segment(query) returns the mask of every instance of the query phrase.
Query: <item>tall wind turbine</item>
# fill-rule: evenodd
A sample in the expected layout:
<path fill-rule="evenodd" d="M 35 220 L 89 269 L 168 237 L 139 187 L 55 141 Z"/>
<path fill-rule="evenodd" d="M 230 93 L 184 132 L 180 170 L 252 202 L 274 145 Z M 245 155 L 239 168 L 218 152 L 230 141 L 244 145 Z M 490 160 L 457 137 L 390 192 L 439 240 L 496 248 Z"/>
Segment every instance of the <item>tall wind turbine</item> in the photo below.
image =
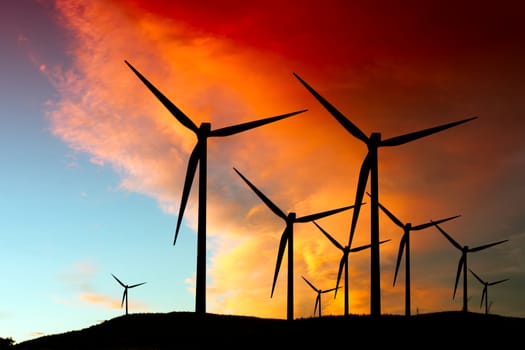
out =
<path fill-rule="evenodd" d="M 317 293 L 314 309 L 314 317 L 317 311 L 317 307 L 319 309 L 318 314 L 319 317 L 321 317 L 321 294 L 330 292 L 338 289 L 339 287 L 332 288 L 324 290 L 316 288 L 314 285 L 303 276 L 301 276 L 306 283 Z"/>
<path fill-rule="evenodd" d="M 293 228 L 295 223 L 304 223 L 312 221 L 344 211 L 352 208 L 355 206 L 348 206 L 300 217 L 297 217 L 295 212 L 290 212 L 286 214 L 243 175 L 238 170 L 234 168 L 237 173 L 258 196 L 268 207 L 272 212 L 285 221 L 286 225 L 281 237 L 278 252 L 271 293 L 272 298 L 282 260 L 287 243 L 288 245 L 288 264 L 287 268 L 288 272 L 287 279 L 287 320 L 293 320 L 294 315 L 293 308 Z"/>
<path fill-rule="evenodd" d="M 191 154 L 189 159 L 179 212 L 175 235 L 174 244 L 176 243 L 177 238 L 197 166 L 199 164 L 198 226 L 197 245 L 196 288 L 196 313 L 206 313 L 206 203 L 207 181 L 207 141 L 209 137 L 220 137 L 229 136 L 292 116 L 307 111 L 304 110 L 235 125 L 223 128 L 212 130 L 210 122 L 202 122 L 199 127 L 150 82 L 127 61 L 124 61 L 128 66 L 182 125 L 194 132 L 197 138 L 197 142 Z"/>
<path fill-rule="evenodd" d="M 314 221 L 314 223 L 319 229 L 337 248 L 341 250 L 343 254 L 340 261 L 337 279 L 336 286 L 339 289 L 339 285 L 343 268 L 344 268 L 344 277 L 345 281 L 344 286 L 345 287 L 344 292 L 344 315 L 347 316 L 349 315 L 349 285 L 348 266 L 349 254 L 352 252 L 357 252 L 371 247 L 371 244 L 363 245 L 358 247 L 350 248 L 350 245 L 344 246 L 344 247 L 319 225 Z M 390 241 L 390 239 L 384 240 L 378 243 L 381 244 Z M 335 299 L 337 293 L 337 289 L 334 294 Z"/>
<path fill-rule="evenodd" d="M 395 285 L 396 280 L 399 267 L 404 251 L 406 252 L 405 255 L 405 316 L 411 316 L 411 299 L 410 276 L 410 232 L 415 231 L 422 230 L 432 226 L 437 223 L 442 223 L 459 217 L 460 215 L 450 217 L 413 226 L 410 222 L 404 223 L 396 217 L 385 207 L 380 203 L 378 203 L 379 206 L 386 215 L 398 226 L 403 229 L 404 232 L 400 242 L 395 270 L 393 285 Z"/>
<path fill-rule="evenodd" d="M 379 231 L 378 180 L 378 149 L 381 147 L 388 147 L 401 145 L 430 135 L 472 120 L 478 117 L 473 117 L 430 128 L 382 140 L 380 132 L 373 132 L 369 137 L 332 105 L 295 73 L 294 75 L 306 88 L 349 133 L 367 145 L 368 152 L 362 164 L 360 171 L 355 199 L 355 205 L 350 232 L 350 242 L 352 241 L 356 226 L 362 200 L 369 175 L 370 175 L 371 211 L 371 264 L 370 299 L 371 315 L 377 316 L 381 314 L 380 275 Z"/>
<path fill-rule="evenodd" d="M 485 314 L 488 314 L 488 286 L 490 286 L 504 282 L 510 279 L 508 278 L 492 282 L 487 282 L 482 279 L 475 273 L 469 268 L 469 270 L 484 287 L 483 288 L 481 299 L 480 307 L 484 306 L 483 305 L 484 300 L 485 302 Z"/>
<path fill-rule="evenodd" d="M 453 298 L 455 298 L 456 291 L 460 276 L 463 269 L 463 311 L 468 312 L 467 282 L 467 253 L 479 251 L 508 241 L 508 239 L 495 242 L 471 248 L 468 245 L 462 246 L 449 235 L 436 223 L 435 226 L 447 239 L 454 247 L 461 251 L 461 256 L 459 260 L 454 289 Z"/>
<path fill-rule="evenodd" d="M 121 281 L 114 275 L 112 273 L 112 275 L 114 278 L 124 289 L 121 306 L 122 307 L 125 301 L 125 314 L 128 315 L 128 289 L 130 289 L 144 284 L 147 282 L 137 283 L 139 284 L 129 285 L 125 284 Z"/>

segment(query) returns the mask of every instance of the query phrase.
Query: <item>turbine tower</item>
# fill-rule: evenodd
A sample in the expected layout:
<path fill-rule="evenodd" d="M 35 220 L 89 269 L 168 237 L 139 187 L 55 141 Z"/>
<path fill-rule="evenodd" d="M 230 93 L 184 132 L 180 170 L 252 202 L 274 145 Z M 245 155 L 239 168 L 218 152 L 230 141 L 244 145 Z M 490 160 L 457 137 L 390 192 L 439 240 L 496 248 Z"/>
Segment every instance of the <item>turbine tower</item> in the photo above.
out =
<path fill-rule="evenodd" d="M 199 165 L 198 209 L 197 250 L 196 285 L 196 305 L 195 309 L 196 313 L 202 314 L 206 312 L 206 203 L 207 181 L 207 141 L 209 137 L 220 137 L 229 136 L 292 116 L 307 111 L 304 110 L 235 125 L 213 130 L 210 122 L 203 122 L 198 126 L 137 70 L 128 62 L 128 61 L 124 61 L 128 66 L 157 98 L 171 113 L 182 125 L 194 132 L 197 138 L 197 143 L 190 156 L 188 164 L 179 212 L 174 241 L 175 245 L 197 166 Z"/>
<path fill-rule="evenodd" d="M 379 197 L 378 182 L 378 149 L 381 147 L 388 147 L 401 145 L 430 135 L 472 120 L 478 117 L 473 117 L 430 128 L 382 140 L 382 134 L 378 132 L 373 132 L 369 137 L 338 110 L 295 73 L 293 74 L 304 86 L 349 133 L 367 145 L 368 152 L 363 162 L 360 170 L 357 189 L 355 199 L 355 209 L 353 215 L 350 232 L 350 244 L 354 235 L 360 208 L 366 185 L 370 175 L 371 211 L 370 217 L 371 221 L 370 227 L 371 231 L 371 245 L 370 288 L 370 301 L 371 315 L 376 316 L 381 315 L 380 261 L 379 242 L 379 210 L 378 201 Z"/>

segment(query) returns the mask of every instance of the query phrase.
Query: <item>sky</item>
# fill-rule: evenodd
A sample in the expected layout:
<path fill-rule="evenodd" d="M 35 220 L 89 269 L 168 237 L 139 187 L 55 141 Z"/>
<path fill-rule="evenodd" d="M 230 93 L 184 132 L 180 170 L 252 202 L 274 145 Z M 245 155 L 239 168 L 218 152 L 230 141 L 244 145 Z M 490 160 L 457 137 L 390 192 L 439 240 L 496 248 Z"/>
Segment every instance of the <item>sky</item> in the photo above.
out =
<path fill-rule="evenodd" d="M 198 179 L 194 181 L 177 242 L 173 241 L 188 159 L 197 140 L 194 134 L 175 119 L 123 62 L 129 61 L 195 123 L 210 122 L 213 129 L 306 109 L 304 113 L 231 136 L 208 139 L 206 312 L 285 319 L 287 259 L 282 264 L 274 294 L 270 295 L 279 241 L 285 225 L 232 169 L 236 168 L 284 212 L 302 216 L 354 204 L 359 169 L 367 151 L 366 146 L 344 129 L 294 77 L 295 72 L 367 135 L 380 131 L 383 139 L 471 117 L 472 121 L 404 145 L 379 149 L 379 201 L 402 221 L 416 225 L 456 215 L 461 216 L 439 226 L 460 244 L 474 247 L 502 240 L 509 241 L 468 255 L 468 267 L 487 282 L 509 278 L 504 283 L 487 287 L 491 313 L 525 318 L 525 109 L 522 99 L 525 93 L 525 30 L 522 25 L 523 3 L 503 0 L 495 4 L 471 1 L 409 1 L 400 6 L 395 1 L 220 1 L 196 2 L 100 0 L 24 0 L 0 2 L 0 196 L 0 286 L 0 337 L 12 337 L 16 342 L 84 328 L 121 315 L 122 287 L 110 276 L 114 274 L 126 284 L 147 283 L 129 290 L 129 312 L 195 311 L 195 282 Z M 411 233 L 411 314 L 462 309 L 462 282 L 452 297 L 460 252 L 434 227 Z M 341 252 L 311 222 L 294 225 L 294 318 L 313 317 L 316 294 L 302 277 L 321 290 L 335 287 Z M 391 240 L 381 246 L 381 313 L 404 314 L 404 258 L 394 286 L 393 277 L 402 230 L 380 211 L 380 240 Z M 364 249 L 349 256 L 349 309 L 352 314 L 370 314 L 370 252 Z M 315 221 L 343 245 L 348 243 L 352 209 Z M 365 204 L 361 211 L 352 247 L 370 244 L 370 208 Z M 468 311 L 485 312 L 480 306 L 483 285 L 468 273 Z M 322 294 L 322 314 L 343 315 L 343 292 Z"/>

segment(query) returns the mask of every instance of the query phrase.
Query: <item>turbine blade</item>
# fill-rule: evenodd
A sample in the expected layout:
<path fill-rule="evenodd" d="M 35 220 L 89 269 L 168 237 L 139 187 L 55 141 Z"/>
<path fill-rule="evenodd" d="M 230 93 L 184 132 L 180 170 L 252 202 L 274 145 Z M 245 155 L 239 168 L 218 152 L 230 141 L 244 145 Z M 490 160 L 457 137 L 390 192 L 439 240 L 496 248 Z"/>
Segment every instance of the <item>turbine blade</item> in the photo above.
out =
<path fill-rule="evenodd" d="M 320 294 L 318 294 L 316 298 L 314 309 L 314 314 L 315 316 L 318 306 L 320 309 Z"/>
<path fill-rule="evenodd" d="M 505 242 L 509 240 L 503 240 L 493 243 L 487 244 L 480 246 L 472 248 L 469 249 L 469 252 L 473 252 L 478 251 L 494 246 Z"/>
<path fill-rule="evenodd" d="M 258 120 L 248 122 L 230 126 L 214 130 L 211 131 L 209 135 L 215 137 L 229 136 L 235 134 L 251 129 L 267 124 L 283 119 L 302 113 L 307 111 L 307 109 L 297 111 L 290 113 Z"/>
<path fill-rule="evenodd" d="M 139 72 L 127 61 L 125 59 L 125 62 L 128 66 L 160 101 L 171 113 L 178 121 L 186 127 L 191 130 L 197 135 L 199 128 L 194 124 L 192 120 L 188 117 L 177 107 L 161 92 Z"/>
<path fill-rule="evenodd" d="M 347 262 L 348 254 L 349 253 L 345 252 L 342 257 L 340 261 L 337 278 L 336 283 L 335 291 L 334 295 L 334 299 L 336 298 L 337 292 L 337 291 L 339 288 L 340 281 L 343 269 L 343 268 Z"/>
<path fill-rule="evenodd" d="M 396 217 L 385 207 L 380 203 L 378 202 L 379 207 L 380 207 L 385 214 L 397 225 L 402 228 L 404 228 L 404 224 Z M 367 192 L 367 195 L 371 197 L 370 193 Z"/>
<path fill-rule="evenodd" d="M 483 305 L 484 300 L 487 296 L 487 286 L 484 286 L 482 293 L 482 294 L 480 305 L 480 309 Z"/>
<path fill-rule="evenodd" d="M 481 284 L 485 284 L 485 281 L 484 281 L 473 271 L 469 268 L 468 270 L 470 271 Z"/>
<path fill-rule="evenodd" d="M 325 290 L 321 291 L 321 293 L 326 293 L 337 290 L 338 288 L 342 288 L 340 286 L 336 288 L 334 288 L 336 287 Z"/>
<path fill-rule="evenodd" d="M 371 244 L 366 244 L 361 246 L 349 249 L 349 252 L 357 252 L 366 249 L 370 248 L 373 245 Z M 389 241 L 392 239 L 389 239 L 381 241 L 378 243 L 381 244 Z"/>
<path fill-rule="evenodd" d="M 408 237 L 409 232 L 406 232 L 402 237 L 399 247 L 398 252 L 395 270 L 393 285 L 395 285 L 396 280 L 400 264 L 403 253 L 405 249 L 406 244 Z"/>
<path fill-rule="evenodd" d="M 440 226 L 432 221 L 431 221 L 438 230 L 454 245 L 457 249 L 462 250 L 462 246 L 458 243 L 450 236 L 443 230 L 442 230 Z"/>
<path fill-rule="evenodd" d="M 423 137 L 425 137 L 452 127 L 459 125 L 477 118 L 478 117 L 472 117 L 461 120 L 438 126 L 418 131 L 387 139 L 381 141 L 380 146 L 395 146 L 407 143 Z"/>
<path fill-rule="evenodd" d="M 283 211 L 279 208 L 254 185 L 235 168 L 233 168 L 238 174 L 248 185 L 259 197 L 270 209 L 273 212 L 278 216 L 285 220 L 286 220 L 287 216 Z"/>
<path fill-rule="evenodd" d="M 352 206 L 348 206 L 322 212 L 308 215 L 306 216 L 300 217 L 295 220 L 297 222 L 303 223 L 308 222 L 322 218 L 344 211 L 351 209 L 355 207 L 353 204 Z"/>
<path fill-rule="evenodd" d="M 457 215 L 455 216 L 450 217 L 443 219 L 442 219 L 435 221 L 430 221 L 430 222 L 411 227 L 412 230 L 420 230 L 425 229 L 433 225 L 442 223 L 456 218 L 461 216 L 462 215 Z"/>
<path fill-rule="evenodd" d="M 506 281 L 510 279 L 508 278 L 500 280 L 493 282 L 487 284 L 489 285 L 493 285 L 501 283 Z"/>
<path fill-rule="evenodd" d="M 124 304 L 124 302 L 127 297 L 127 288 L 124 289 L 126 290 L 124 290 L 121 304 L 121 308 Z"/>
<path fill-rule="evenodd" d="M 344 251 L 344 247 L 338 242 L 319 225 L 314 221 L 313 222 L 326 237 L 338 248 Z"/>
<path fill-rule="evenodd" d="M 349 249 L 349 252 L 356 252 L 370 248 L 373 245 L 371 244 L 367 244 L 365 245 L 364 245 L 356 247 Z"/>
<path fill-rule="evenodd" d="M 115 275 L 111 274 L 116 281 L 123 287 L 126 288 L 126 285 L 118 279 Z"/>
<path fill-rule="evenodd" d="M 349 242 L 348 246 L 351 246 L 356 227 L 361 205 L 358 204 L 362 202 L 369 174 L 371 167 L 370 157 L 370 153 L 368 153 L 363 162 L 361 166 L 360 171 L 355 199 L 355 207 L 352 218 L 350 233 L 349 238 Z"/>
<path fill-rule="evenodd" d="M 188 162 L 185 180 L 182 195 L 177 222 L 174 240 L 173 244 L 175 245 L 177 240 L 183 217 L 189 196 L 196 171 L 197 166 L 199 162 L 199 147 L 200 149 L 199 141 L 193 150 L 191 154 Z"/>
<path fill-rule="evenodd" d="M 317 288 L 315 288 L 315 286 L 303 276 L 301 276 L 306 283 L 315 291 L 318 292 Z"/>
<path fill-rule="evenodd" d="M 279 246 L 277 259 L 272 286 L 271 294 L 271 298 L 273 295 L 277 279 L 282 261 L 287 242 L 288 242 L 289 234 L 289 227 L 287 226 L 284 231 L 281 237 Z"/>
<path fill-rule="evenodd" d="M 309 85 L 300 77 L 296 73 L 292 73 L 306 88 L 328 111 L 343 127 L 355 137 L 368 144 L 369 140 L 367 136 L 355 125 L 331 104 Z"/>
<path fill-rule="evenodd" d="M 143 282 L 141 283 L 136 284 L 129 286 L 127 287 L 129 288 L 133 288 L 144 284 L 148 282 Z"/>
<path fill-rule="evenodd" d="M 459 280 L 465 261 L 465 254 L 463 254 L 460 259 L 458 265 L 458 267 L 455 282 L 453 297 L 454 298 L 455 296 Z"/>

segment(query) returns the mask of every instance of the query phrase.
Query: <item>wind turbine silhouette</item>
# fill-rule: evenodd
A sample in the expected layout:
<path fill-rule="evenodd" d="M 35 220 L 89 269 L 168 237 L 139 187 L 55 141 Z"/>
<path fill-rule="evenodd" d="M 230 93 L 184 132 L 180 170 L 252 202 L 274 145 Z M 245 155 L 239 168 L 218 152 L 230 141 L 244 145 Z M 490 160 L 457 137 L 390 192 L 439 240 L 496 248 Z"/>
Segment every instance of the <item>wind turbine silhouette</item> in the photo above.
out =
<path fill-rule="evenodd" d="M 382 140 L 380 132 L 373 132 L 369 137 L 301 78 L 298 74 L 292 73 L 304 86 L 347 131 L 355 137 L 367 145 L 368 152 L 363 162 L 360 170 L 357 189 L 355 199 L 355 205 L 350 232 L 350 244 L 354 235 L 360 208 L 368 178 L 370 175 L 371 209 L 371 264 L 370 299 L 371 315 L 377 316 L 381 314 L 380 264 L 379 241 L 378 170 L 378 149 L 381 147 L 388 147 L 401 145 L 430 135 L 472 120 L 478 117 L 473 117 L 430 128 Z"/>
<path fill-rule="evenodd" d="M 490 286 L 498 284 L 506 281 L 510 279 L 508 278 L 492 282 L 487 282 L 482 279 L 475 273 L 469 268 L 469 270 L 484 287 L 483 288 L 480 306 L 480 309 L 483 305 L 484 300 L 485 302 L 485 314 L 488 314 L 488 286 Z"/>
<path fill-rule="evenodd" d="M 381 203 L 377 203 L 384 213 L 398 226 L 403 229 L 404 232 L 400 242 L 395 270 L 393 285 L 395 285 L 397 275 L 403 253 L 405 250 L 405 316 L 411 316 L 411 298 L 410 275 L 410 232 L 415 231 L 422 230 L 432 226 L 437 223 L 442 223 L 459 217 L 460 215 L 450 217 L 413 226 L 410 222 L 404 223 L 396 217 L 385 207 Z M 371 195 L 367 192 L 369 196 Z"/>
<path fill-rule="evenodd" d="M 125 301 L 125 314 L 128 315 L 128 289 L 130 289 L 144 284 L 147 282 L 137 283 L 139 284 L 129 285 L 125 284 L 121 281 L 114 275 L 112 273 L 112 275 L 114 278 L 124 289 L 121 306 L 122 307 Z"/>
<path fill-rule="evenodd" d="M 341 212 L 352 208 L 355 206 L 348 206 L 300 217 L 297 217 L 295 212 L 290 212 L 286 214 L 254 185 L 243 175 L 235 168 L 234 169 L 237 173 L 268 207 L 272 212 L 284 220 L 286 225 L 281 237 L 278 252 L 271 293 L 271 298 L 273 295 L 279 271 L 286 246 L 288 243 L 288 264 L 287 268 L 288 272 L 287 279 L 287 320 L 293 320 L 294 315 L 293 306 L 293 228 L 295 223 L 305 223 Z"/>
<path fill-rule="evenodd" d="M 220 137 L 229 136 L 292 116 L 307 111 L 303 110 L 268 118 L 253 121 L 235 125 L 213 130 L 211 128 L 211 123 L 207 122 L 201 123 L 199 127 L 150 82 L 127 61 L 124 61 L 128 66 L 182 125 L 194 132 L 197 137 L 197 142 L 191 154 L 189 159 L 176 228 L 174 242 L 175 245 L 197 166 L 199 164 L 198 226 L 197 245 L 196 288 L 196 313 L 206 313 L 206 203 L 207 181 L 207 141 L 209 137 Z"/>
<path fill-rule="evenodd" d="M 458 283 L 462 271 L 463 269 L 463 311 L 468 312 L 467 282 L 467 253 L 479 251 L 508 241 L 508 239 L 495 242 L 471 248 L 468 245 L 462 246 L 449 235 L 437 224 L 434 226 L 446 237 L 448 241 L 462 253 L 458 263 L 458 267 L 456 277 L 454 289 L 453 298 L 455 298 L 456 291 Z"/>
<path fill-rule="evenodd" d="M 334 294 L 334 299 L 335 299 L 339 285 L 343 268 L 344 268 L 344 276 L 345 280 L 344 287 L 345 287 L 344 291 L 345 295 L 344 304 L 344 315 L 347 316 L 349 315 L 349 285 L 348 266 L 349 254 L 353 252 L 357 252 L 371 247 L 371 244 L 363 245 L 358 247 L 352 248 L 348 245 L 344 247 L 327 232 L 319 225 L 314 221 L 314 223 L 319 229 L 337 248 L 341 250 L 343 254 L 340 261 L 337 279 L 336 286 L 336 290 Z M 378 242 L 381 244 L 390 241 L 390 239 Z"/>
<path fill-rule="evenodd" d="M 317 293 L 314 310 L 314 317 L 315 315 L 318 307 L 319 309 L 318 316 L 321 317 L 321 294 L 330 292 L 336 290 L 341 287 L 338 287 L 332 288 L 325 290 L 319 289 L 317 288 L 309 281 L 303 276 L 301 276 L 306 283 Z"/>

